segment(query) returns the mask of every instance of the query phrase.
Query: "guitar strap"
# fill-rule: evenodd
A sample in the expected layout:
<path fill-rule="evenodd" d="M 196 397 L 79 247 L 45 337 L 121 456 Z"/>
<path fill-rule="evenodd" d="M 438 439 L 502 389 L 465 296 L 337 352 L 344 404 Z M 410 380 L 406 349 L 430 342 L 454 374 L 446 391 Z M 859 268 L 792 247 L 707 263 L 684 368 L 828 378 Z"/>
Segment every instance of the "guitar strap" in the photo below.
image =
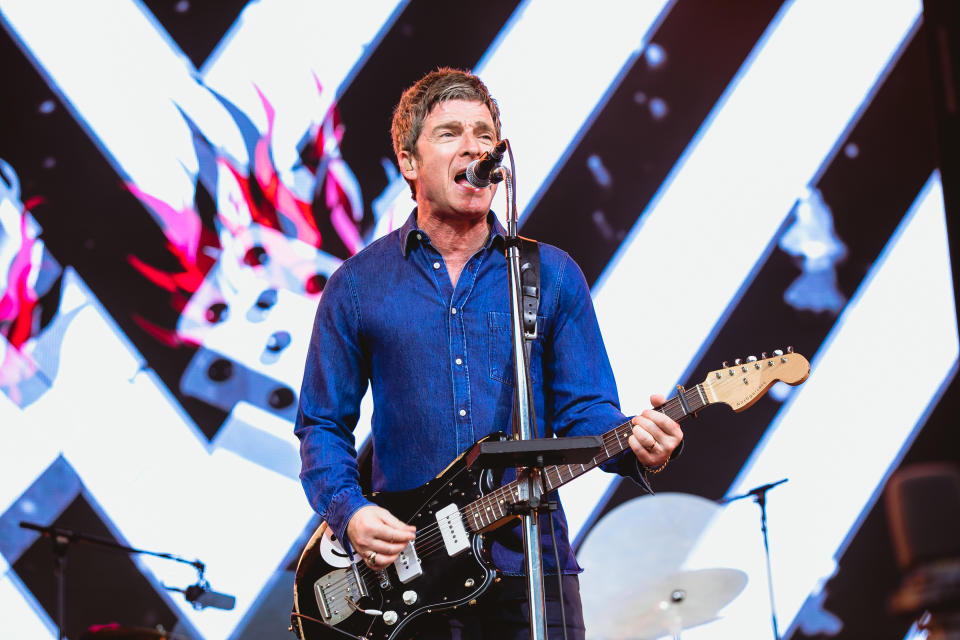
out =
<path fill-rule="evenodd" d="M 538 325 L 537 320 L 540 301 L 541 280 L 540 275 L 540 257 L 539 242 L 528 238 L 520 237 L 520 266 L 522 322 L 524 337 L 524 345 L 527 362 L 531 362 L 531 354 L 533 342 L 538 336 Z M 553 437 L 551 426 L 546 424 L 546 437 Z"/>
<path fill-rule="evenodd" d="M 524 338 L 529 358 L 531 342 L 537 337 L 537 317 L 540 300 L 540 255 L 538 242 L 527 238 L 520 237 L 520 264 Z"/>

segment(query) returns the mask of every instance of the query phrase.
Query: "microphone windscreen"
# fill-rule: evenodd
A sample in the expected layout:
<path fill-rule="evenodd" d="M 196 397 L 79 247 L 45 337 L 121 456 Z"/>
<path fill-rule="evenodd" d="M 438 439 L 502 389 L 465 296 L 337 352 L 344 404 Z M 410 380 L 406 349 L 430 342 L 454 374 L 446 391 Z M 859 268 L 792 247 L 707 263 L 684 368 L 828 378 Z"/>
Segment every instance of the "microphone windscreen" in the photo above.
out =
<path fill-rule="evenodd" d="M 236 597 L 208 590 L 204 590 L 202 594 L 196 599 L 196 603 L 203 607 L 211 607 L 219 609 L 230 610 L 234 608 Z"/>

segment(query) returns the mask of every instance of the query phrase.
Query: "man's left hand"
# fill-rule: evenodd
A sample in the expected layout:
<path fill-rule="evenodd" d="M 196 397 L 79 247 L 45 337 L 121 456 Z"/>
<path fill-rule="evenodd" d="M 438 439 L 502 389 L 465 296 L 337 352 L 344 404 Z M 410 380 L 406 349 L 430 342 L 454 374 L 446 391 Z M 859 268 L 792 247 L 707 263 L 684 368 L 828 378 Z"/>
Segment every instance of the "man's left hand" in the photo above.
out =
<path fill-rule="evenodd" d="M 648 409 L 631 419 L 632 433 L 627 441 L 640 463 L 648 469 L 655 469 L 660 467 L 669 460 L 674 451 L 679 445 L 683 438 L 682 430 L 676 422 L 661 412 L 652 409 Z M 651 395 L 650 400 L 652 406 L 661 406 L 665 401 L 665 397 L 661 395 Z"/>

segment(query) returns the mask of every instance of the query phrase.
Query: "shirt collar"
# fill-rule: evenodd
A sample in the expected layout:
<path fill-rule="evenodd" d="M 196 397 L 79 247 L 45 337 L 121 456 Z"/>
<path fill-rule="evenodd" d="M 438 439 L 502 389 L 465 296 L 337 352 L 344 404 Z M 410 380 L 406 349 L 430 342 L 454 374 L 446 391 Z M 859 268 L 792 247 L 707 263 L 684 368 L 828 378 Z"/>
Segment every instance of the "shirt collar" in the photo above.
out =
<path fill-rule="evenodd" d="M 411 214 L 403 226 L 399 229 L 399 236 L 401 253 L 405 257 L 408 255 L 411 248 L 425 239 L 429 240 L 428 235 L 418 227 L 416 220 L 417 209 L 415 207 Z M 492 211 L 488 213 L 488 223 L 491 223 L 491 232 L 484 248 L 490 249 L 496 242 L 501 250 L 505 243 L 506 231 L 495 214 Z"/>

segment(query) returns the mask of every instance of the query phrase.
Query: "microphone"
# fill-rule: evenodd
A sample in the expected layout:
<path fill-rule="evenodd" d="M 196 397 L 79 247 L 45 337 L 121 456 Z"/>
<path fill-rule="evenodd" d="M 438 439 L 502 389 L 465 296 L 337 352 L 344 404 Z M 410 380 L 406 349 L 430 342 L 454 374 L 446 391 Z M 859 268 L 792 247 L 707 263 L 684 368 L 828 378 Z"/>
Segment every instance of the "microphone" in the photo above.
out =
<path fill-rule="evenodd" d="M 788 477 L 778 481 L 762 485 L 754 488 L 743 494 L 728 497 L 718 500 L 718 504 L 726 504 L 734 501 L 753 496 L 759 501 L 765 500 L 765 495 L 767 491 L 779 485 L 788 481 Z"/>
<path fill-rule="evenodd" d="M 499 182 L 503 179 L 503 175 L 497 174 L 491 175 L 500 164 L 505 153 L 507 144 L 506 140 L 501 140 L 494 148 L 489 151 L 485 152 L 478 158 L 469 164 L 466 170 L 466 179 L 471 186 L 478 188 L 484 188 L 493 183 Z"/>
<path fill-rule="evenodd" d="M 788 481 L 788 478 L 785 478 L 775 482 L 762 485 L 752 489 L 745 494 L 747 496 L 759 496 L 772 488 Z"/>
<path fill-rule="evenodd" d="M 216 592 L 208 589 L 207 583 L 199 583 L 186 588 L 184 592 L 187 601 L 191 603 L 195 609 L 201 609 L 206 607 L 210 607 L 227 610 L 232 610 L 235 605 L 235 597 L 225 594 Z"/>

